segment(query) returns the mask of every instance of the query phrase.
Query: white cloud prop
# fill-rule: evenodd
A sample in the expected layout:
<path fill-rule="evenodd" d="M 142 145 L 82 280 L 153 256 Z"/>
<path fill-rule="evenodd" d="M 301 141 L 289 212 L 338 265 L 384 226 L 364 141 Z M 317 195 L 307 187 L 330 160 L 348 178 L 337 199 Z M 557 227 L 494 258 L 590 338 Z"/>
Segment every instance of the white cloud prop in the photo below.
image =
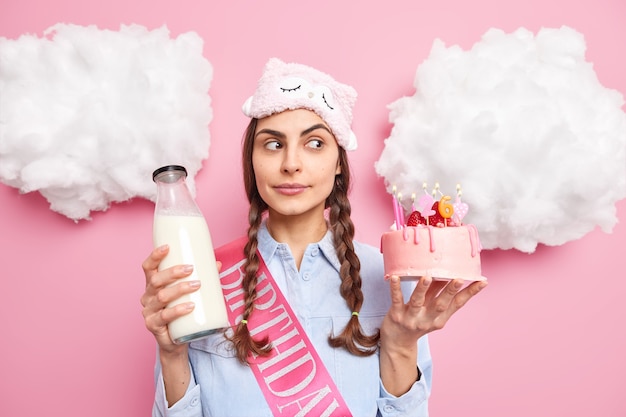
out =
<path fill-rule="evenodd" d="M 0 181 L 25 193 L 38 190 L 48 201 L 51 209 L 75 220 L 88 219 L 91 211 L 107 210 L 111 202 L 122 202 L 137 196 L 155 200 L 156 189 L 151 177 L 152 170 L 166 164 L 183 164 L 187 169 L 189 187 L 195 192 L 194 177 L 207 157 L 210 144 L 208 125 L 212 118 L 211 102 L 208 92 L 212 78 L 212 65 L 202 56 L 203 40 L 192 31 L 171 39 L 166 26 L 150 31 L 138 25 L 122 26 L 119 31 L 100 30 L 94 26 L 84 27 L 73 25 L 57 24 L 47 30 L 42 38 L 26 34 L 15 40 L 0 38 Z"/>
<path fill-rule="evenodd" d="M 559 245 L 583 236 L 597 226 L 609 233 L 617 221 L 615 203 L 626 196 L 626 116 L 622 110 L 623 98 L 619 92 L 605 88 L 599 82 L 591 64 L 585 61 L 585 41 L 581 34 L 568 27 L 557 29 L 542 29 L 536 35 L 522 28 L 509 35 L 492 28 L 467 52 L 456 46 L 446 48 L 441 40 L 435 40 L 430 55 L 417 69 L 415 80 L 416 94 L 399 99 L 390 105 L 390 121 L 395 125 L 375 166 L 377 173 L 385 179 L 390 193 L 394 184 L 404 197 L 422 191 L 422 184 L 439 182 L 443 193 L 454 196 L 457 182 L 461 184 L 463 200 L 471 207 L 464 222 L 476 224 L 484 248 L 516 249 L 532 254 L 538 244 Z M 410 206 L 410 201 L 403 197 L 405 207 Z"/>

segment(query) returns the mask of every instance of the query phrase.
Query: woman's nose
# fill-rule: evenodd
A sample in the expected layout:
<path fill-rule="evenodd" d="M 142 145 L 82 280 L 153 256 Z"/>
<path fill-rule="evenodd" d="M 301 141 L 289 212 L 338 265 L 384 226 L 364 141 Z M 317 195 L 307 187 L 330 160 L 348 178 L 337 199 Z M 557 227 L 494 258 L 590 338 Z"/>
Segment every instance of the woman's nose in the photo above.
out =
<path fill-rule="evenodd" d="M 300 156 L 298 150 L 293 148 L 289 148 L 284 152 L 284 156 L 282 166 L 282 171 L 286 173 L 298 172 L 302 168 L 301 164 L 302 164 Z"/>

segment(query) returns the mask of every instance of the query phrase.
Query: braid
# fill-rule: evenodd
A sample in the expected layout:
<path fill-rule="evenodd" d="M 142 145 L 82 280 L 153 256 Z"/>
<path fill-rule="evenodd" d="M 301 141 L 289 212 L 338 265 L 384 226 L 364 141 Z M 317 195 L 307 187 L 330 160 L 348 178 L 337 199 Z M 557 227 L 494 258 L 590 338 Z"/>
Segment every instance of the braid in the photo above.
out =
<path fill-rule="evenodd" d="M 248 241 L 244 248 L 244 252 L 246 259 L 244 266 L 244 276 L 242 282 L 242 288 L 244 292 L 244 306 L 243 320 L 247 321 L 254 309 L 254 302 L 257 296 L 256 288 L 259 263 L 257 248 L 258 244 L 257 235 L 262 219 L 262 213 L 258 209 L 258 205 L 253 203 L 250 208 L 249 217 Z M 238 359 L 241 363 L 247 363 L 247 359 L 250 353 L 260 356 L 265 356 L 271 352 L 271 346 L 269 339 L 257 340 L 253 339 L 249 331 L 245 321 L 242 321 L 237 324 L 233 335 L 228 339 L 233 343 L 236 355 Z"/>
<path fill-rule="evenodd" d="M 256 181 L 251 164 L 254 133 L 256 128 L 256 119 L 252 119 L 244 135 L 242 160 L 244 176 L 244 184 L 250 205 L 248 219 L 249 224 L 248 231 L 248 241 L 243 249 L 246 260 L 244 266 L 244 276 L 242 280 L 242 289 L 244 293 L 244 311 L 242 319 L 247 321 L 254 309 L 254 305 L 257 295 L 256 289 L 257 281 L 257 274 L 260 263 L 257 250 L 258 244 L 257 234 L 262 222 L 262 215 L 267 206 L 258 193 L 255 185 Z M 225 337 L 232 342 L 238 360 L 242 363 L 247 363 L 250 353 L 261 356 L 267 356 L 272 349 L 269 339 L 257 340 L 252 338 L 245 321 L 241 321 L 236 327 L 232 336 Z"/>
<path fill-rule="evenodd" d="M 340 275 L 341 279 L 340 292 L 351 312 L 359 312 L 362 306 L 364 297 L 361 289 L 362 283 L 360 273 L 360 262 L 353 245 L 354 225 L 350 217 L 351 207 L 347 196 L 349 187 L 349 170 L 344 150 L 340 149 L 340 153 L 342 172 L 336 178 L 334 189 L 326 203 L 330 207 L 329 218 L 330 226 L 333 232 L 333 238 L 338 258 L 340 262 Z M 351 353 L 360 356 L 368 356 L 375 353 L 380 336 L 379 332 L 369 336 L 364 334 L 359 321 L 358 315 L 352 315 L 348 323 L 341 333 L 335 337 L 329 336 L 330 345 L 337 348 L 341 346 Z"/>

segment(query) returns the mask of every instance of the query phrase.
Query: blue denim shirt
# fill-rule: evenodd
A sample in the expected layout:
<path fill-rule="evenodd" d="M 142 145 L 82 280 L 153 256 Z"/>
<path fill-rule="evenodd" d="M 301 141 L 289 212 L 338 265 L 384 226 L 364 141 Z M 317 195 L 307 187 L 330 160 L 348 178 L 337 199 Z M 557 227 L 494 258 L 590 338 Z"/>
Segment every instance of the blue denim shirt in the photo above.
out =
<path fill-rule="evenodd" d="M 337 334 L 342 330 L 352 314 L 339 292 L 339 264 L 329 230 L 322 240 L 307 247 L 299 271 L 288 246 L 274 241 L 264 225 L 259 232 L 259 251 L 277 284 L 290 304 L 350 409 L 354 417 L 428 416 L 428 399 L 431 387 L 432 364 L 427 337 L 418 340 L 418 366 L 422 373 L 420 380 L 414 383 L 410 391 L 400 397 L 395 397 L 386 391 L 380 379 L 378 353 L 367 357 L 357 357 L 344 350 L 329 347 L 328 334 Z M 224 336 L 220 333 L 190 343 L 189 352 L 192 380 L 184 397 L 168 410 L 158 356 L 155 369 L 156 391 L 152 416 L 272 417 L 271 412 L 250 368 L 239 363 L 224 341 Z M 379 328 L 390 305 L 389 283 L 384 280 L 382 255 L 377 248 L 354 241 L 355 249 L 360 260 L 364 302 L 358 318 L 368 335 Z M 407 300 L 414 286 L 403 282 L 403 291 Z"/>

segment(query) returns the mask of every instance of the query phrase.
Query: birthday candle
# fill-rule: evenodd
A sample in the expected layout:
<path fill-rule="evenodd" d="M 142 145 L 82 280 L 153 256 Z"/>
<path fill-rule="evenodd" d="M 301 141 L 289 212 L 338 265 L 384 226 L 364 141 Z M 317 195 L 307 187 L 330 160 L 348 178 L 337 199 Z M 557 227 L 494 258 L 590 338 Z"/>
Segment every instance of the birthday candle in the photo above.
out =
<path fill-rule="evenodd" d="M 454 212 L 453 218 L 458 225 L 461 225 L 464 217 L 467 213 L 469 208 L 468 204 L 461 201 L 462 192 L 460 184 L 457 184 L 456 191 L 457 189 L 457 195 L 455 203 L 453 204 Z"/>
<path fill-rule="evenodd" d="M 438 205 L 438 209 L 439 213 L 444 219 L 444 226 L 447 226 L 448 221 L 447 220 L 451 218 L 454 213 L 454 208 L 449 202 L 451 199 L 451 197 L 447 195 L 443 195 Z"/>
<path fill-rule="evenodd" d="M 431 195 L 427 190 L 428 186 L 426 182 L 423 182 L 422 189 L 423 187 L 423 194 L 418 201 L 418 210 L 425 219 L 428 226 L 429 224 L 429 216 L 435 213 L 432 209 L 432 207 L 434 200 Z"/>
<path fill-rule="evenodd" d="M 396 198 L 396 192 L 397 190 L 395 185 L 393 185 L 392 190 L 392 200 L 394 212 L 394 218 L 396 229 L 396 230 L 400 230 L 401 227 L 399 209 L 398 211 L 398 206 Z"/>
<path fill-rule="evenodd" d="M 400 221 L 400 225 L 403 226 L 404 226 L 405 222 L 404 217 L 404 210 L 401 203 L 402 197 L 402 193 L 398 193 L 398 197 L 397 201 L 399 214 Z"/>

